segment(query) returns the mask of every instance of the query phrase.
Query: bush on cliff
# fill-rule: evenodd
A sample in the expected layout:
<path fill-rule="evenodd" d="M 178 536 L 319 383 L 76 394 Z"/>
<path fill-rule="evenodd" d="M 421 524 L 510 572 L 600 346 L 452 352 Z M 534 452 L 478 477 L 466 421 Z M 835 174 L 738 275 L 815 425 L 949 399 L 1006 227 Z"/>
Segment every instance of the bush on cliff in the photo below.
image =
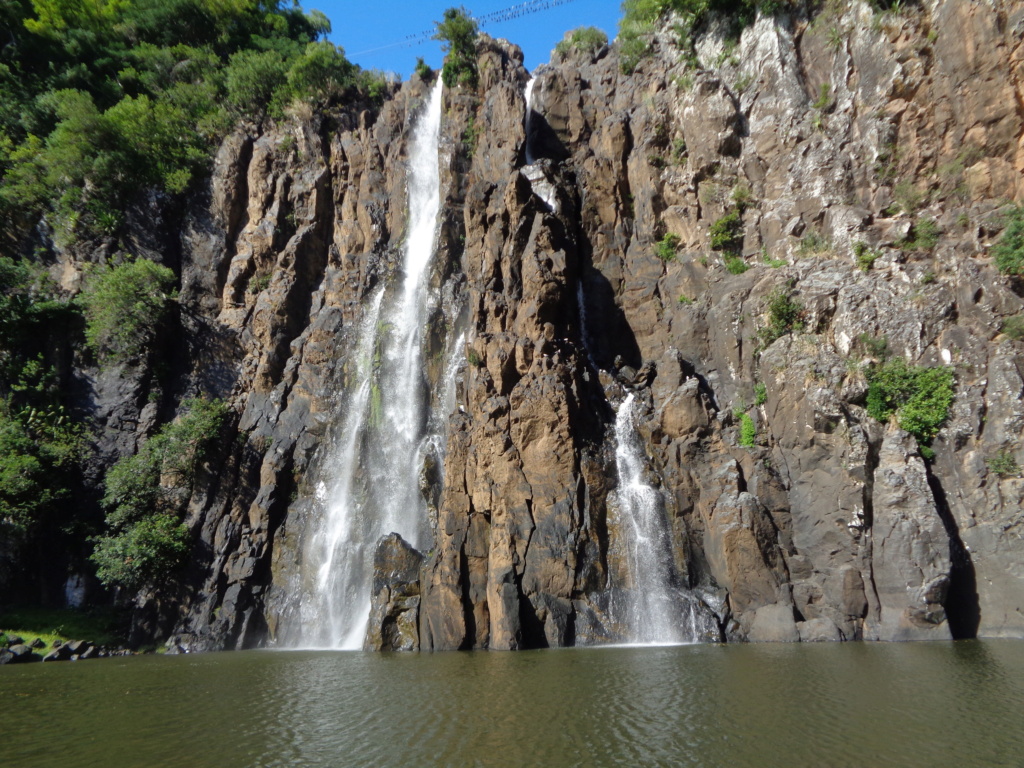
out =
<path fill-rule="evenodd" d="M 866 405 L 869 416 L 884 422 L 895 416 L 900 427 L 913 435 L 923 447 L 927 447 L 947 418 L 955 396 L 953 372 L 951 368 L 911 366 L 901 359 L 894 359 L 873 368 L 868 373 L 869 386 Z"/>
<path fill-rule="evenodd" d="M 444 11 L 443 20 L 436 23 L 436 31 L 432 38 L 442 42 L 442 49 L 446 53 L 442 70 L 442 79 L 445 86 L 452 88 L 458 85 L 465 85 L 472 89 L 476 89 L 478 76 L 476 65 L 476 55 L 475 44 L 478 32 L 478 25 L 466 9 L 453 7 Z"/>
<path fill-rule="evenodd" d="M 227 407 L 219 400 L 192 399 L 182 403 L 187 413 L 176 421 L 166 425 L 153 437 L 146 441 L 137 454 L 121 458 L 106 474 L 106 489 L 102 502 L 106 512 L 107 533 L 95 539 L 95 548 L 90 560 L 97 566 L 97 575 L 104 584 L 136 589 L 166 576 L 180 565 L 188 551 L 189 532 L 181 520 L 198 471 L 218 435 L 227 415 Z"/>
<path fill-rule="evenodd" d="M 992 252 L 998 269 L 1005 274 L 1016 276 L 1024 275 L 1024 206 L 1017 206 L 1011 210 L 1007 217 L 1007 225 Z"/>
<path fill-rule="evenodd" d="M 563 39 L 555 46 L 554 53 L 563 58 L 574 52 L 586 54 L 591 56 L 608 43 L 608 37 L 602 30 L 591 26 L 585 26 L 576 28 L 566 33 Z"/>
<path fill-rule="evenodd" d="M 664 15 L 671 12 L 677 15 L 675 30 L 679 38 L 679 44 L 687 49 L 686 54 L 692 57 L 692 36 L 699 26 L 712 14 L 720 14 L 732 20 L 736 32 L 752 23 L 758 11 L 768 16 L 803 5 L 802 0 L 624 0 L 622 7 L 624 14 L 620 22 L 620 31 L 618 41 L 622 71 L 628 74 L 633 71 L 641 59 L 649 53 L 650 45 L 647 39 L 654 31 L 655 24 Z"/>
<path fill-rule="evenodd" d="M 170 302 L 174 297 L 175 274 L 169 269 L 146 259 L 142 258 L 116 266 L 98 269 L 88 277 L 80 300 L 85 309 L 87 343 L 99 356 L 102 363 L 133 361 L 143 355 L 152 343 L 160 326 L 166 318 Z"/>

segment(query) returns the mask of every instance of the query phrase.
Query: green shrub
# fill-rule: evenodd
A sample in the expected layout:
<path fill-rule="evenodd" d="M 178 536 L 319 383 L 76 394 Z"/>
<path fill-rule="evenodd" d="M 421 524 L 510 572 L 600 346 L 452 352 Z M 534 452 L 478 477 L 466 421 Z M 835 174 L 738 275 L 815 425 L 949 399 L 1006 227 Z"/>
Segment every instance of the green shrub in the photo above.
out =
<path fill-rule="evenodd" d="M 1024 339 L 1024 315 L 1016 315 L 1005 320 L 1002 325 L 1001 331 L 1012 339 L 1017 340 Z"/>
<path fill-rule="evenodd" d="M 732 251 L 738 250 L 742 243 L 742 222 L 739 212 L 734 210 L 726 214 L 711 225 L 709 232 L 710 246 L 713 250 Z"/>
<path fill-rule="evenodd" d="M 745 273 L 750 267 L 741 256 L 727 252 L 724 257 L 724 265 L 727 271 L 731 274 L 737 275 Z"/>
<path fill-rule="evenodd" d="M 80 298 L 86 317 L 86 338 L 88 345 L 98 353 L 102 362 L 128 361 L 139 357 L 153 341 L 159 327 L 166 317 L 169 303 L 174 297 L 175 274 L 169 269 L 146 259 L 137 259 L 112 268 L 99 269 L 89 276 Z"/>
<path fill-rule="evenodd" d="M 583 26 L 567 32 L 562 41 L 557 44 L 554 50 L 560 56 L 564 57 L 573 52 L 580 52 L 591 56 L 608 43 L 608 36 L 601 30 L 591 26 Z"/>
<path fill-rule="evenodd" d="M 295 98 L 316 99 L 335 94 L 355 68 L 325 37 L 331 26 L 322 12 L 305 13 L 293 3 L 186 0 L 81 3 L 48 1 L 4 3 L 0 26 L 11 32 L 0 66 L 0 198 L 6 220 L 24 232 L 47 213 L 62 245 L 82 236 L 117 235 L 125 210 L 151 188 L 179 195 L 208 170 L 213 152 L 237 118 L 259 118 Z"/>
<path fill-rule="evenodd" d="M 796 302 L 786 290 L 777 289 L 769 295 L 766 309 L 768 317 L 768 324 L 760 330 L 759 334 L 763 346 L 767 347 L 776 340 L 791 332 L 801 330 L 803 326 L 801 320 L 803 309 L 802 305 Z"/>
<path fill-rule="evenodd" d="M 182 403 L 187 413 L 176 421 L 166 425 L 153 437 L 144 443 L 137 454 L 122 458 L 107 471 L 102 504 L 106 511 L 107 533 L 94 539 L 94 551 L 91 557 L 101 581 L 108 586 L 119 585 L 133 590 L 165 577 L 181 563 L 188 550 L 188 529 L 180 522 L 199 468 L 217 437 L 227 415 L 227 408 L 222 402 L 193 399 Z"/>
<path fill-rule="evenodd" d="M 755 386 L 755 398 L 754 405 L 757 407 L 764 405 L 767 401 L 767 394 L 766 385 L 762 382 L 758 382 Z"/>
<path fill-rule="evenodd" d="M 870 271 L 875 261 L 882 255 L 881 251 L 870 248 L 864 241 L 856 241 L 853 246 L 853 250 L 860 270 L 864 272 Z"/>
<path fill-rule="evenodd" d="M 1012 452 L 1004 450 L 990 457 L 986 461 L 986 465 L 991 472 L 1002 478 L 1011 477 L 1019 477 L 1021 473 L 1021 469 Z"/>
<path fill-rule="evenodd" d="M 919 251 L 930 251 L 934 249 L 938 243 L 940 231 L 938 226 L 934 219 L 919 219 L 914 224 L 908 237 L 900 246 Z"/>
<path fill-rule="evenodd" d="M 866 406 L 869 415 L 880 421 L 888 421 L 894 414 L 900 427 L 915 436 L 920 444 L 927 446 L 947 418 L 955 396 L 953 370 L 944 367 L 934 368 L 907 365 L 902 359 L 895 359 L 869 369 L 868 376 L 869 385 Z"/>
<path fill-rule="evenodd" d="M 797 253 L 802 256 L 814 255 L 827 252 L 833 247 L 830 239 L 816 230 L 809 230 L 801 240 Z"/>
<path fill-rule="evenodd" d="M 756 427 L 752 418 L 748 414 L 744 413 L 739 416 L 740 424 L 740 429 L 739 444 L 744 447 L 751 448 L 756 447 Z"/>
<path fill-rule="evenodd" d="M 672 233 L 668 233 L 655 245 L 655 252 L 659 259 L 666 262 L 674 260 L 676 257 L 677 251 L 681 242 L 679 236 Z"/>
<path fill-rule="evenodd" d="M 442 21 L 436 23 L 436 31 L 432 38 L 442 42 L 442 49 L 446 53 L 442 71 L 442 78 L 446 87 L 453 88 L 458 85 L 465 85 L 472 89 L 476 88 L 478 76 L 477 72 L 475 44 L 478 32 L 478 24 L 464 7 L 445 9 Z"/>
<path fill-rule="evenodd" d="M 467 353 L 467 361 L 472 367 L 483 367 L 483 359 L 475 349 L 470 348 Z"/>
<path fill-rule="evenodd" d="M 1007 216 L 1007 224 L 998 243 L 994 247 L 992 251 L 997 268 L 1004 274 L 1017 276 L 1024 275 L 1024 206 L 1017 206 L 1011 210 Z"/>
<path fill-rule="evenodd" d="M 433 80 L 434 72 L 429 65 L 427 65 L 422 57 L 417 57 L 415 68 L 415 72 L 422 80 L 427 81 Z"/>

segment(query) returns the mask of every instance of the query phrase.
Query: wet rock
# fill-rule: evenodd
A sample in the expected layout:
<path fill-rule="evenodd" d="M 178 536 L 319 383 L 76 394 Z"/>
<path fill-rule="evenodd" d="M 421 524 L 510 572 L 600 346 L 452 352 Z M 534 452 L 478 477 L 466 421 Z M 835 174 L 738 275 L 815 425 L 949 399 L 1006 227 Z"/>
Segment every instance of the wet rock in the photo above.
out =
<path fill-rule="evenodd" d="M 380 539 L 375 550 L 373 565 L 373 587 L 370 615 L 364 646 L 367 650 L 419 651 L 420 571 L 424 557 L 396 532 Z"/>

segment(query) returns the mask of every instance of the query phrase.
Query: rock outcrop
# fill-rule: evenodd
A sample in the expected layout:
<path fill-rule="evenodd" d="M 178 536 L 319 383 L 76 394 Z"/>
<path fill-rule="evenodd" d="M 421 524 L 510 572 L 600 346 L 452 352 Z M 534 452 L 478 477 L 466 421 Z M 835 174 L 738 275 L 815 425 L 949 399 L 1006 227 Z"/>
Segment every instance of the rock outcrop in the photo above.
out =
<path fill-rule="evenodd" d="M 666 33 L 632 75 L 623 74 L 614 48 L 569 56 L 537 73 L 531 129 L 535 163 L 526 164 L 522 56 L 504 41 L 480 39 L 478 89 L 447 91 L 441 163 L 445 198 L 431 285 L 436 299 L 425 359 L 436 360 L 444 339 L 466 332 L 466 364 L 457 372 L 457 408 L 446 418 L 444 462 L 424 485 L 435 543 L 420 555 L 393 536 L 377 548 L 369 647 L 394 649 L 525 648 L 610 640 L 608 597 L 628 585 L 615 557 L 613 409 L 629 391 L 638 399 L 651 480 L 664 495 L 677 576 L 730 641 L 892 640 L 981 636 L 1024 637 L 1024 480 L 991 471 L 988 460 L 1002 453 L 1024 462 L 1024 345 L 1000 332 L 1004 319 L 1024 311 L 1021 286 L 998 273 L 988 257 L 1009 201 L 1024 199 L 1024 9 L 1003 0 L 936 0 L 904 13 L 876 14 L 862 1 L 814 17 L 759 17 L 732 48 L 714 23 L 698 38 L 699 67 L 685 64 Z M 351 376 L 357 329 L 372 289 L 395 276 L 405 220 L 404 163 L 409 127 L 429 87 L 415 76 L 378 107 L 298 117 L 265 131 L 241 130 L 223 143 L 207 198 L 194 201 L 180 240 L 183 392 L 205 391 L 230 399 L 238 422 L 189 504 L 194 553 L 182 585 L 147 598 L 151 629 L 187 649 L 247 647 L 276 641 L 296 607 L 288 603 L 334 425 L 338 393 Z M 868 416 L 866 372 L 885 355 L 954 370 L 956 400 L 927 457 L 910 434 Z M 732 256 L 712 249 L 709 232 L 731 212 L 738 215 Z M 791 300 L 797 321 L 771 334 L 771 300 Z M 147 423 L 135 413 L 106 421 L 112 435 Z M 443 365 L 427 363 L 436 410 Z M 741 442 L 741 412 L 757 431 Z"/>

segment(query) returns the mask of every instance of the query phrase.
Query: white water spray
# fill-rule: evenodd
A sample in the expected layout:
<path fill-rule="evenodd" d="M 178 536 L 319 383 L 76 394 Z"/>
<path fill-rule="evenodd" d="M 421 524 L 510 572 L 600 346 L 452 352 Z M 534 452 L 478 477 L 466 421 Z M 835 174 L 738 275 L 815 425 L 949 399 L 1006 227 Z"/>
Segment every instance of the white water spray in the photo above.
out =
<path fill-rule="evenodd" d="M 640 644 L 673 644 L 696 640 L 683 627 L 682 594 L 672 583 L 672 561 L 671 540 L 660 492 L 645 482 L 643 445 L 635 425 L 635 398 L 631 392 L 618 408 L 615 425 L 617 466 L 619 483 L 618 492 L 619 529 L 631 584 L 625 595 L 624 605 L 615 611 L 617 620 L 623 625 L 629 642 Z"/>
<path fill-rule="evenodd" d="M 527 164 L 533 164 L 536 159 L 533 154 L 531 147 L 531 123 L 533 111 L 532 106 L 532 95 L 536 79 L 535 77 L 531 77 L 526 86 L 524 92 L 525 108 L 525 156 Z"/>
<path fill-rule="evenodd" d="M 428 388 L 423 371 L 423 332 L 429 308 L 428 273 L 436 242 L 440 195 L 438 156 L 443 86 L 439 78 L 414 130 L 409 149 L 408 170 L 409 227 L 403 253 L 401 287 L 385 300 L 385 291 L 378 292 L 367 311 L 360 330 L 356 374 L 350 387 L 340 436 L 333 446 L 334 455 L 324 469 L 330 480 L 318 484 L 316 506 L 323 514 L 306 542 L 303 554 L 298 631 L 284 641 L 299 647 L 361 649 L 370 608 L 373 553 L 379 538 L 395 531 L 415 547 L 420 547 L 426 525 L 425 505 L 419 493 L 419 469 L 423 447 L 435 443 L 427 432 Z"/>

